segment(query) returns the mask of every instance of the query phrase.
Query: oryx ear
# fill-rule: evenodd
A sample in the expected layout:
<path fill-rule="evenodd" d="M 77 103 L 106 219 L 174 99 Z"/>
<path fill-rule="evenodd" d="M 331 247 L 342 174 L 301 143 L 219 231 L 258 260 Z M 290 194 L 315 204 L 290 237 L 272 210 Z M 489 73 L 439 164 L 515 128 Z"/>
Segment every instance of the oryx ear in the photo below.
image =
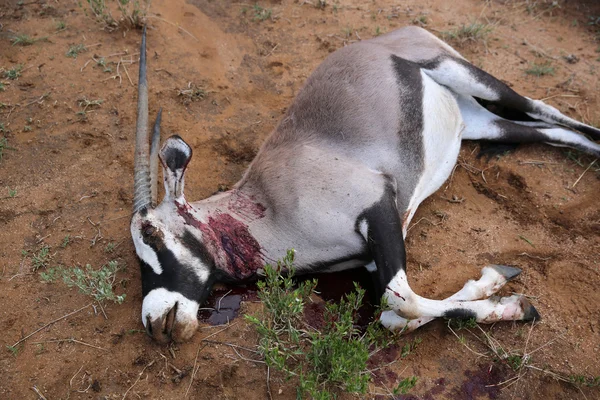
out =
<path fill-rule="evenodd" d="M 184 183 L 184 174 L 188 164 L 192 156 L 192 149 L 177 135 L 173 135 L 166 140 L 159 153 L 159 157 L 163 168 L 163 174 L 165 186 L 165 198 L 175 199 L 183 197 Z"/>

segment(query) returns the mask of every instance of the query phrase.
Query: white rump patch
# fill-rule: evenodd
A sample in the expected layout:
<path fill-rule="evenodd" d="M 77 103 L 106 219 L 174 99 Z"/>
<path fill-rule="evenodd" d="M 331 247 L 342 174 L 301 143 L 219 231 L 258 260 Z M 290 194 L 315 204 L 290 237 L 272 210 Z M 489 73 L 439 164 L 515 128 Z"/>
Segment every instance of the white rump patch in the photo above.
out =
<path fill-rule="evenodd" d="M 446 59 L 439 64 L 436 69 L 424 69 L 423 71 L 435 81 L 438 83 L 448 87 L 453 91 L 460 94 L 474 96 L 492 101 L 500 100 L 499 94 L 484 84 L 471 74 L 467 68 L 451 59 Z"/>

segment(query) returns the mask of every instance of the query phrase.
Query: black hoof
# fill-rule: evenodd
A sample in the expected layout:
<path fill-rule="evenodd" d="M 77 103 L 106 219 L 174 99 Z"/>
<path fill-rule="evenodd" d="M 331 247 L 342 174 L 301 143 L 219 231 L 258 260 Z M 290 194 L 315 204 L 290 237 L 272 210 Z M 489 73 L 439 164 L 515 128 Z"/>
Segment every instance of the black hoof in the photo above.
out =
<path fill-rule="evenodd" d="M 524 297 L 523 297 L 521 301 L 521 305 L 524 312 L 523 322 L 524 321 L 538 321 L 542 320 L 540 315 L 533 305 Z"/>
<path fill-rule="evenodd" d="M 502 265 L 490 265 L 490 267 L 497 271 L 500 274 L 508 281 L 518 276 L 522 271 L 520 268 Z"/>

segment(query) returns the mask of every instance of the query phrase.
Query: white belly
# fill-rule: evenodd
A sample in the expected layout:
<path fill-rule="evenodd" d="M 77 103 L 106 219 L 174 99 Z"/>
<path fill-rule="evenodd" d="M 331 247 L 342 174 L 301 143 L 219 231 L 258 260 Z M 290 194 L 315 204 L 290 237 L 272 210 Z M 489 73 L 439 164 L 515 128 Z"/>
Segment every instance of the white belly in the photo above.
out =
<path fill-rule="evenodd" d="M 423 125 L 423 135 L 424 169 L 421 177 L 410 200 L 406 216 L 403 225 L 403 234 L 406 238 L 407 228 L 416 210 L 421 202 L 440 188 L 450 175 L 456 162 L 460 148 L 461 140 L 461 133 L 464 128 L 462 117 L 455 98 L 448 89 L 438 84 L 422 71 L 424 92 L 423 111 L 424 118 Z"/>

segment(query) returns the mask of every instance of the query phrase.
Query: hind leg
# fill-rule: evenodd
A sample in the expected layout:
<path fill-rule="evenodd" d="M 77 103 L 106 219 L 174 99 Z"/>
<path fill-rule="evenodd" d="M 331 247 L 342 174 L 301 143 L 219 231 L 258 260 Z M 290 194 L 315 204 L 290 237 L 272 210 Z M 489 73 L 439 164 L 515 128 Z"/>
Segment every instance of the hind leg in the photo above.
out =
<path fill-rule="evenodd" d="M 594 155 L 598 155 L 598 148 L 589 145 L 593 143 L 586 139 L 580 140 L 574 138 L 577 134 L 568 130 L 560 128 L 556 125 L 561 125 L 588 135 L 594 139 L 600 139 L 600 130 L 570 118 L 553 107 L 538 100 L 533 100 L 520 95 L 505 84 L 491 75 L 462 59 L 449 56 L 423 64 L 423 71 L 437 82 L 449 88 L 455 93 L 470 99 L 476 97 L 485 100 L 525 113 L 531 117 L 547 123 L 553 130 L 549 132 L 522 129 L 519 134 L 504 140 L 523 141 L 544 141 L 553 144 L 574 147 Z M 501 140 L 498 136 L 485 139 L 496 140 Z M 518 122 L 514 122 L 519 125 L 528 126 Z"/>
<path fill-rule="evenodd" d="M 497 116 L 489 111 L 479 104 L 471 97 L 457 95 L 457 101 L 466 126 L 462 138 L 468 140 L 486 140 L 517 143 L 538 142 L 544 142 L 556 146 L 571 147 L 600 158 L 600 146 L 581 135 L 557 125 L 539 121 L 510 121 Z"/>
<path fill-rule="evenodd" d="M 484 299 L 494 294 L 504 286 L 509 281 L 515 278 L 521 273 L 520 269 L 513 267 L 497 265 L 491 265 L 483 268 L 481 277 L 478 281 L 469 280 L 460 291 L 444 300 L 470 301 L 475 300 Z M 414 330 L 430 322 L 436 318 L 425 317 L 409 320 L 401 317 L 392 311 L 386 311 L 382 313 L 380 320 L 385 327 L 393 331 L 399 330 L 406 332 Z"/>

